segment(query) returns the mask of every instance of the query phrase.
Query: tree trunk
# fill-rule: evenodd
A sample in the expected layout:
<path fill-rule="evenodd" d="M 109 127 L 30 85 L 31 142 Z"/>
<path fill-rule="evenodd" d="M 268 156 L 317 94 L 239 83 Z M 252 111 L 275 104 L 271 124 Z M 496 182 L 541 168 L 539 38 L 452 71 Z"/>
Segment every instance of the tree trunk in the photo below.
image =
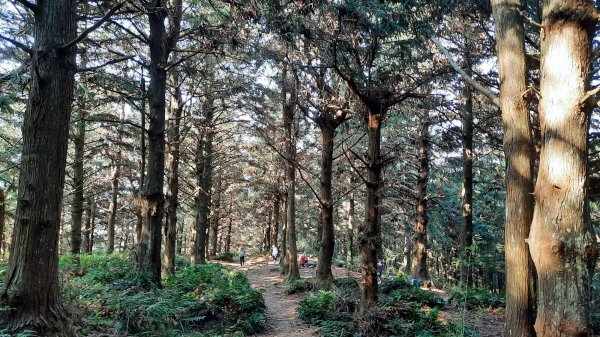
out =
<path fill-rule="evenodd" d="M 88 253 L 92 253 L 93 252 L 94 240 L 95 222 L 96 214 L 96 203 L 94 198 L 92 197 L 90 200 L 91 215 L 89 235 L 89 240 Z"/>
<path fill-rule="evenodd" d="M 506 161 L 505 243 L 505 267 L 507 283 L 506 294 L 506 313 L 505 336 L 510 337 L 525 337 L 536 336 L 533 330 L 534 296 L 532 284 L 533 270 L 526 241 L 533 215 L 533 169 L 534 157 L 528 108 L 527 102 L 523 94 L 527 89 L 524 34 L 522 16 L 519 11 L 521 7 L 521 0 L 493 0 L 492 5 L 495 24 L 496 42 L 500 80 L 500 109 L 502 114 L 504 134 L 503 144 Z"/>
<path fill-rule="evenodd" d="M 591 336 L 590 315 L 590 284 L 598 253 L 598 249 L 590 219 L 589 206 L 586 196 L 587 160 L 589 121 L 592 105 L 584 98 L 590 85 L 591 55 L 592 38 L 596 27 L 596 15 L 593 1 L 573 0 L 566 1 L 548 0 L 543 3 L 542 16 L 543 32 L 541 36 L 541 98 L 539 106 L 540 123 L 542 137 L 539 170 L 534 194 L 536 202 L 529 240 L 530 251 L 537 273 L 538 309 L 535 329 L 538 337 L 561 336 Z"/>
<path fill-rule="evenodd" d="M 165 248 L 163 264 L 163 268 L 166 275 L 172 275 L 175 271 L 175 264 L 177 228 L 178 187 L 179 173 L 180 145 L 180 123 L 183 107 L 183 102 L 178 69 L 173 68 L 169 74 L 170 87 L 173 91 L 169 108 L 168 133 L 167 131 L 168 141 L 167 178 L 166 207 L 166 221 L 164 229 L 165 243 Z"/>
<path fill-rule="evenodd" d="M 51 1 L 38 1 L 34 18 L 34 43 L 31 64 L 29 96 L 22 129 L 23 141 L 16 211 L 9 264 L 6 270 L 5 283 L 0 298 L 3 305 L 13 309 L 0 315 L 0 326 L 10 331 L 29 329 L 51 333 L 65 329 L 65 315 L 59 292 L 58 267 L 58 246 L 67 150 L 69 124 L 72 107 L 76 58 L 76 46 L 62 47 L 75 39 L 77 34 L 77 8 L 75 0 L 55 0 Z"/>
<path fill-rule="evenodd" d="M 328 123 L 322 121 L 319 125 L 321 132 L 322 151 L 320 181 L 320 203 L 321 209 L 320 216 L 322 228 L 322 235 L 320 243 L 319 259 L 316 272 L 316 288 L 323 290 L 328 290 L 332 288 L 333 284 L 333 277 L 331 268 L 334 251 L 334 230 L 333 211 L 332 188 L 332 173 L 335 129 Z"/>
<path fill-rule="evenodd" d="M 107 245 L 107 254 L 113 253 L 115 245 L 115 233 L 116 215 L 118 204 L 118 194 L 120 171 L 120 151 L 119 149 L 115 160 L 113 163 L 113 167 L 111 179 L 111 199 L 108 210 L 109 216 L 108 222 Z"/>
<path fill-rule="evenodd" d="M 91 225 L 92 215 L 91 202 L 91 198 L 89 197 L 88 196 L 85 208 L 85 219 L 86 217 L 85 226 L 83 232 L 83 252 L 88 253 L 91 251 L 90 248 L 90 243 Z"/>
<path fill-rule="evenodd" d="M 142 98 L 140 105 L 141 105 L 141 130 L 140 134 L 141 138 L 140 145 L 140 172 L 139 186 L 140 190 L 144 184 L 145 180 L 146 164 L 146 154 L 147 150 L 146 145 L 146 137 L 147 133 L 146 126 L 146 99 L 147 93 L 146 91 L 145 80 L 142 67 L 142 73 L 140 83 L 140 87 Z M 137 219 L 136 226 L 136 244 L 139 244 L 141 237 L 144 218 L 142 212 L 143 206 L 139 199 L 141 195 L 140 191 L 135 194 L 138 197 L 136 215 Z"/>
<path fill-rule="evenodd" d="M 288 82 L 290 80 L 287 75 L 287 69 L 285 67 L 283 77 L 284 84 L 283 93 L 283 121 L 285 132 L 286 153 L 285 170 L 285 176 L 287 187 L 287 255 L 286 253 L 288 268 L 286 281 L 292 281 L 300 278 L 298 266 L 296 240 L 295 212 L 296 212 L 295 200 L 296 180 L 296 168 L 295 164 L 296 156 L 296 131 L 294 126 L 295 94 L 295 89 L 291 88 Z"/>
<path fill-rule="evenodd" d="M 212 124 L 214 111 L 212 102 L 206 101 L 203 108 L 205 116 L 204 129 L 202 132 L 206 138 L 199 144 L 202 148 L 197 150 L 197 156 L 200 155 L 200 158 L 197 157 L 197 165 L 196 172 L 199 185 L 196 203 L 196 237 L 194 250 L 195 254 L 195 264 L 206 264 L 207 236 L 207 231 L 209 227 L 209 216 L 211 199 L 212 177 L 212 159 L 214 132 Z"/>
<path fill-rule="evenodd" d="M 462 126 L 462 160 L 463 166 L 462 175 L 461 197 L 462 211 L 461 242 L 461 283 L 466 284 L 471 284 L 471 270 L 472 258 L 471 248 L 473 241 L 473 224 L 472 220 L 473 208 L 472 204 L 473 186 L 473 114 L 472 87 L 464 82 L 463 94 L 465 99 L 465 103 L 461 118 Z M 470 66 L 471 68 L 469 52 L 464 55 L 468 75 L 471 75 Z"/>
<path fill-rule="evenodd" d="M 280 212 L 281 196 L 279 192 L 277 192 L 274 196 L 273 206 L 272 215 L 273 213 L 272 222 L 271 244 L 277 246 L 278 248 L 278 241 L 280 221 Z"/>
<path fill-rule="evenodd" d="M 282 236 L 282 245 L 280 263 L 281 274 L 286 274 L 288 271 L 288 260 L 287 253 L 288 255 L 287 244 L 288 240 L 287 239 L 287 222 L 288 204 L 287 191 L 285 195 L 284 206 L 284 220 Z"/>
<path fill-rule="evenodd" d="M 378 289 L 376 268 L 377 258 L 377 252 L 381 243 L 381 236 L 379 220 L 379 190 L 382 183 L 381 174 L 382 170 L 380 150 L 381 138 L 381 123 L 385 114 L 385 108 L 374 104 L 368 107 L 367 116 L 368 151 L 367 160 L 366 202 L 365 209 L 365 221 L 359 226 L 360 238 L 361 262 L 361 281 L 360 285 L 361 293 L 361 298 L 360 309 L 362 313 L 368 308 L 373 307 L 376 303 L 378 298 L 377 293 Z"/>
<path fill-rule="evenodd" d="M 419 128 L 418 170 L 417 182 L 416 205 L 416 217 L 414 231 L 412 257 L 412 264 L 411 273 L 414 278 L 421 280 L 429 280 L 429 275 L 427 263 L 427 228 L 428 222 L 427 197 L 427 190 L 429 171 L 429 150 L 430 146 L 429 125 L 429 116 L 427 115 Z"/>
<path fill-rule="evenodd" d="M 137 255 L 138 268 L 141 273 L 151 272 L 153 283 L 160 285 L 161 281 L 161 261 L 160 257 L 162 240 L 162 221 L 164 209 L 164 191 L 163 193 L 165 160 L 164 154 L 165 148 L 166 68 L 169 51 L 167 47 L 167 36 L 165 26 L 165 21 L 168 12 L 165 1 L 159 0 L 145 6 L 150 30 L 149 38 L 150 60 L 150 84 L 148 89 L 149 113 L 148 143 L 149 147 L 146 179 L 142 196 L 142 212 L 144 219 Z"/>
<path fill-rule="evenodd" d="M 5 251 L 6 250 L 2 247 L 5 247 L 4 243 L 5 239 L 4 237 L 5 221 L 5 215 L 6 207 L 5 203 L 6 201 L 5 194 L 4 190 L 0 188 L 0 252 L 2 256 Z"/>
<path fill-rule="evenodd" d="M 86 101 L 85 93 L 82 93 L 79 99 L 77 128 L 77 132 L 73 139 L 75 156 L 73 166 L 73 180 L 74 188 L 72 208 L 71 243 L 71 253 L 78 256 L 81 252 L 81 246 L 82 238 L 81 234 L 84 206 L 84 161 L 85 139 L 85 124 L 84 120 L 85 115 Z M 85 60 L 85 56 L 82 55 L 82 59 Z"/>
<path fill-rule="evenodd" d="M 210 256 L 216 256 L 217 252 L 218 235 L 220 215 L 221 183 L 220 177 L 217 181 L 215 188 L 215 196 L 213 205 L 211 206 L 212 212 L 210 220 L 210 225 L 212 234 L 211 237 L 211 245 Z"/>
<path fill-rule="evenodd" d="M 355 201 L 355 193 L 351 192 L 349 195 L 348 221 L 347 226 L 347 267 L 351 266 L 353 262 L 354 258 L 354 235 Z M 349 179 L 351 184 L 350 184 L 352 189 L 354 185 L 354 178 L 352 175 Z"/>

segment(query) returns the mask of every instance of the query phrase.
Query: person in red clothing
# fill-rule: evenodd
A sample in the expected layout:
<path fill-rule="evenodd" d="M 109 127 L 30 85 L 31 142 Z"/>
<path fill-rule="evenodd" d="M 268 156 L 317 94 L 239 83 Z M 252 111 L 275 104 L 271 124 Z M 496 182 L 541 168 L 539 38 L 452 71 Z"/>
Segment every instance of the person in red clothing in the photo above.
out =
<path fill-rule="evenodd" d="M 308 258 L 306 254 L 307 253 L 303 253 L 300 257 L 299 261 L 300 265 L 300 266 L 304 267 L 307 263 L 308 262 Z"/>

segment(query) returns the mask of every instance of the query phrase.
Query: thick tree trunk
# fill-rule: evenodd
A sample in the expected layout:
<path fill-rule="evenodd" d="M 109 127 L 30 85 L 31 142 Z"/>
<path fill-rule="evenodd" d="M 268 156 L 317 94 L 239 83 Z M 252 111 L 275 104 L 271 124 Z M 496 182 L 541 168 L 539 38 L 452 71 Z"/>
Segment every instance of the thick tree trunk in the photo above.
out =
<path fill-rule="evenodd" d="M 427 197 L 427 190 L 429 171 L 429 150 L 430 146 L 429 125 L 429 118 L 428 115 L 419 127 L 418 171 L 416 192 L 416 215 L 412 248 L 412 264 L 411 273 L 414 278 L 421 280 L 429 280 L 429 275 L 427 263 L 427 228 L 428 222 Z"/>
<path fill-rule="evenodd" d="M 76 46 L 62 47 L 75 39 L 77 34 L 76 2 L 72 0 L 55 0 L 51 1 L 38 1 L 33 23 L 34 39 L 31 67 L 29 97 L 22 128 L 23 140 L 16 213 L 10 256 L 0 300 L 4 306 L 13 308 L 0 314 L 0 326 L 10 331 L 28 329 L 53 333 L 64 329 L 65 315 L 59 292 L 58 279 L 58 246 L 67 150 L 69 124 L 72 107 L 76 58 Z"/>
<path fill-rule="evenodd" d="M 529 240 L 530 251 L 537 273 L 538 309 L 535 329 L 538 337 L 560 336 L 564 337 L 591 336 L 590 315 L 590 284 L 598 253 L 598 249 L 590 219 L 589 206 L 586 196 L 587 160 L 589 121 L 592 106 L 585 96 L 590 84 L 590 71 L 592 67 L 591 47 L 597 21 L 593 1 L 575 0 L 564 1 L 548 0 L 543 3 L 541 46 L 541 97 L 539 111 L 542 137 L 539 170 L 534 194 L 536 202 Z"/>
<path fill-rule="evenodd" d="M 148 89 L 149 113 L 148 144 L 148 158 L 146 179 L 142 196 L 142 212 L 144 219 L 137 254 L 138 269 L 142 273 L 150 272 L 154 283 L 161 285 L 161 261 L 160 257 L 162 240 L 162 221 L 164 210 L 164 191 L 163 193 L 165 160 L 164 154 L 165 150 L 166 68 L 168 56 L 167 37 L 165 26 L 165 20 L 168 12 L 165 1 L 157 0 L 146 6 L 146 14 L 148 18 L 150 31 L 149 38 L 150 60 L 150 84 Z"/>
<path fill-rule="evenodd" d="M 377 252 L 381 244 L 381 236 L 379 220 L 379 192 L 382 182 L 381 176 L 382 168 L 380 151 L 381 137 L 381 124 L 386 111 L 383 107 L 374 104 L 368 107 L 367 116 L 367 123 L 368 145 L 366 194 L 365 215 L 364 222 L 359 226 L 360 238 L 361 262 L 360 266 L 361 270 L 361 280 L 360 284 L 361 296 L 360 308 L 362 312 L 376 304 L 378 298 L 377 293 L 378 289 L 376 268 L 377 260 Z"/>
<path fill-rule="evenodd" d="M 136 192 L 136 197 L 140 198 L 141 194 L 140 192 L 145 181 L 146 163 L 146 154 L 147 150 L 146 145 L 146 137 L 147 133 L 146 126 L 146 95 L 147 97 L 145 79 L 143 75 L 143 67 L 142 69 L 142 74 L 140 83 L 140 87 L 142 98 L 140 105 L 141 105 L 141 130 L 140 134 L 141 138 L 140 145 L 140 158 L 139 185 L 140 191 Z M 136 226 L 136 244 L 140 243 L 144 218 L 142 214 L 143 204 L 137 199 L 137 206 L 136 215 L 137 219 Z"/>
<path fill-rule="evenodd" d="M 111 179 L 111 199 L 108 210 L 109 216 L 107 228 L 108 228 L 107 239 L 107 254 L 113 253 L 115 246 L 115 232 L 116 216 L 118 204 L 118 191 L 119 187 L 120 167 L 120 161 L 121 153 L 119 149 L 114 162 Z"/>
<path fill-rule="evenodd" d="M 296 179 L 296 168 L 295 164 L 296 156 L 296 131 L 294 126 L 295 94 L 295 89 L 289 88 L 288 84 L 284 85 L 283 96 L 283 121 L 285 132 L 286 153 L 285 170 L 285 179 L 287 186 L 287 244 L 287 268 L 288 266 L 286 281 L 292 281 L 300 278 L 297 255 L 295 214 L 296 210 L 295 201 Z M 284 74 L 283 79 L 286 84 L 290 80 L 287 75 L 287 69 L 284 69 Z"/>
<path fill-rule="evenodd" d="M 183 107 L 183 103 L 180 79 L 179 81 L 178 69 L 173 68 L 169 75 L 170 86 L 173 91 L 169 108 L 168 133 L 167 131 L 168 143 L 167 176 L 166 209 L 165 208 L 166 217 L 166 221 L 164 229 L 165 243 L 165 248 L 163 264 L 163 268 L 166 275 L 172 275 L 175 271 L 175 263 L 177 224 L 177 214 L 179 186 L 179 170 L 180 148 L 180 123 Z"/>
<path fill-rule="evenodd" d="M 200 227 L 200 214 L 202 190 L 202 181 L 204 165 L 204 126 L 198 126 L 198 133 L 195 154 L 195 160 L 196 168 L 195 166 L 196 180 L 196 193 L 194 199 L 195 218 L 193 227 L 194 231 L 194 240 L 192 259 L 194 264 L 199 264 L 201 252 L 203 249 L 201 242 L 203 235 L 200 235 L 201 231 Z"/>
<path fill-rule="evenodd" d="M 471 248 L 473 241 L 473 223 L 472 219 L 473 211 L 472 199 L 473 191 L 473 111 L 472 88 L 465 82 L 463 92 L 465 103 L 461 118 L 462 126 L 462 158 L 463 168 L 462 172 L 461 201 L 462 209 L 461 244 L 461 284 L 472 284 L 471 273 L 472 258 Z M 465 55 L 465 61 L 468 74 L 470 75 L 470 57 L 468 51 Z"/>
<path fill-rule="evenodd" d="M 496 42 L 500 80 L 500 109 L 502 114 L 504 134 L 503 144 L 506 161 L 505 243 L 505 266 L 507 282 L 506 295 L 506 313 L 505 336 L 510 337 L 526 337 L 535 336 L 533 329 L 534 298 L 532 286 L 533 270 L 526 241 L 533 215 L 533 171 L 534 155 L 531 136 L 531 131 L 527 101 L 523 94 L 527 89 L 524 34 L 522 16 L 519 11 L 521 6 L 521 0 L 493 0 L 492 5 L 495 24 Z"/>
<path fill-rule="evenodd" d="M 322 228 L 322 235 L 320 243 L 319 259 L 316 274 L 316 285 L 318 289 L 325 290 L 331 289 L 333 285 L 333 276 L 331 268 L 334 251 L 334 230 L 333 211 L 332 188 L 332 174 L 335 128 L 324 121 L 318 124 L 321 131 L 322 154 L 321 161 L 320 184 L 320 203 L 321 209 L 320 216 Z"/>
<path fill-rule="evenodd" d="M 85 115 L 86 101 L 85 94 L 82 94 L 79 102 L 78 121 L 76 122 L 77 128 L 77 132 L 73 139 L 75 156 L 73 166 L 73 178 L 74 190 L 72 207 L 71 244 L 71 253 L 78 256 L 81 252 L 83 211 L 84 211 L 84 161 L 85 139 L 85 124 L 84 119 Z M 85 59 L 84 55 L 81 59 Z"/>

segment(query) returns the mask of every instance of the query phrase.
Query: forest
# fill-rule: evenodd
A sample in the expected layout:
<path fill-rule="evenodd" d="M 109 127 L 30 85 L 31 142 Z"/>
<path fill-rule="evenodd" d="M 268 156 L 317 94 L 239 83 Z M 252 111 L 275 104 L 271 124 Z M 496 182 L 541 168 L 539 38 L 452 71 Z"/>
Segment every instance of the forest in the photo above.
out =
<path fill-rule="evenodd" d="M 348 336 L 440 336 L 573 337 L 600 336 L 600 277 L 597 273 L 600 233 L 600 5 L 589 0 L 0 0 L 0 336 Z"/>

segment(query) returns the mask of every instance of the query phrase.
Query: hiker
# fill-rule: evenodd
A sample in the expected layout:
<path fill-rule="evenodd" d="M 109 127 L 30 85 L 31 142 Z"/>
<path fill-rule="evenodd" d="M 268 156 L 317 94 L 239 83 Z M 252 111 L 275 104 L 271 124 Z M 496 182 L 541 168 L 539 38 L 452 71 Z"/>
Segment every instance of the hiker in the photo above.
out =
<path fill-rule="evenodd" d="M 300 266 L 305 267 L 308 262 L 308 258 L 306 252 L 304 252 L 300 257 L 299 262 Z"/>
<path fill-rule="evenodd" d="M 240 265 L 243 266 L 245 262 L 245 250 L 244 245 L 241 245 L 239 249 L 239 255 Z"/>
<path fill-rule="evenodd" d="M 379 282 L 381 282 L 383 281 L 382 276 L 383 271 L 385 267 L 384 262 L 380 259 L 378 259 L 376 267 L 377 277 Z"/>
<path fill-rule="evenodd" d="M 279 256 L 279 252 L 277 247 L 275 246 L 277 245 L 273 245 L 272 248 L 272 256 L 274 264 L 276 263 Z"/>

